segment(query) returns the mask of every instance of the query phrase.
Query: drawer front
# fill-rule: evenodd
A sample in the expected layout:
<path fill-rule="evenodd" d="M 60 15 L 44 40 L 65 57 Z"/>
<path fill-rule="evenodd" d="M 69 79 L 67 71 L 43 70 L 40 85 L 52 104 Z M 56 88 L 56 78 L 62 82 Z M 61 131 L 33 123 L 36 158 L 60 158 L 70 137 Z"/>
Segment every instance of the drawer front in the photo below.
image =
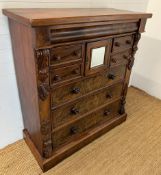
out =
<path fill-rule="evenodd" d="M 93 127 L 100 122 L 109 122 L 107 121 L 113 118 L 117 115 L 118 115 L 119 105 L 120 105 L 120 101 L 118 101 L 116 102 L 111 104 L 101 109 L 94 113 L 87 116 L 82 119 L 59 130 L 52 133 L 52 136 L 53 148 L 56 148 L 61 145 L 69 141 L 69 139 L 75 139 L 81 134 L 85 131 L 92 127 Z"/>
<path fill-rule="evenodd" d="M 124 78 L 126 70 L 126 68 L 123 64 L 123 66 L 120 66 L 112 68 L 110 70 L 108 73 L 106 72 L 101 73 L 98 75 L 94 77 L 89 78 L 66 86 L 55 89 L 53 91 L 51 94 L 51 102 L 52 106 L 56 106 L 63 103 L 73 100 L 92 91 L 96 90 L 100 88 L 111 84 L 114 83 L 114 82 Z"/>
<path fill-rule="evenodd" d="M 128 22 L 126 21 L 121 23 L 109 24 L 109 22 L 100 22 L 99 21 L 100 25 L 97 25 L 96 22 L 89 21 L 89 23 L 80 23 L 82 22 L 72 25 L 65 25 L 49 26 L 47 29 L 46 27 L 47 32 L 46 33 L 50 35 L 46 37 L 50 40 L 51 43 L 59 43 L 72 41 L 76 41 L 86 39 L 101 37 L 119 34 L 123 34 L 131 32 L 137 32 L 139 24 L 139 20 L 135 20 L 132 22 L 133 21 Z M 37 35 L 41 35 L 40 31 Z M 37 31 L 38 33 L 38 28 Z"/>
<path fill-rule="evenodd" d="M 122 88 L 122 83 L 120 83 L 105 89 L 93 95 L 91 95 L 86 98 L 84 98 L 80 100 L 79 101 L 69 105 L 66 105 L 57 109 L 53 110 L 52 115 L 53 124 L 53 128 L 55 128 L 60 125 L 71 120 L 81 117 L 84 114 L 104 104 L 108 103 L 113 100 L 120 97 L 121 96 Z"/>
<path fill-rule="evenodd" d="M 131 50 L 127 50 L 129 51 L 118 53 L 120 54 L 115 54 L 111 56 L 110 61 L 110 65 L 111 67 L 114 66 L 121 64 L 127 64 L 131 55 Z"/>
<path fill-rule="evenodd" d="M 61 82 L 70 80 L 81 77 L 81 64 L 75 64 L 77 65 L 68 66 L 61 68 L 54 69 L 50 71 L 50 84 L 53 85 L 53 84 Z"/>
<path fill-rule="evenodd" d="M 126 36 L 115 38 L 114 39 L 113 47 L 112 52 L 118 52 L 132 47 L 133 43 L 133 35 L 129 35 L 131 36 Z"/>
<path fill-rule="evenodd" d="M 60 65 L 65 64 L 69 62 L 71 63 L 72 62 L 81 61 L 82 59 L 82 49 L 83 51 L 82 47 L 84 47 L 80 44 L 76 45 L 70 45 L 64 46 L 53 48 L 51 50 L 50 65 Z"/>

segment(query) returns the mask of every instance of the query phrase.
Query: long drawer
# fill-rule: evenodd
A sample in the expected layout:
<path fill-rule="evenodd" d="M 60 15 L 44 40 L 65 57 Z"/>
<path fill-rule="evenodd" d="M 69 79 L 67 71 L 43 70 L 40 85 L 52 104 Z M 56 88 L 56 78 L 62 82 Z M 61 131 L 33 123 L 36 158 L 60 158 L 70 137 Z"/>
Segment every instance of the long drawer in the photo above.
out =
<path fill-rule="evenodd" d="M 101 122 L 109 122 L 107 121 L 117 116 L 118 114 L 119 107 L 120 103 L 120 101 L 118 101 L 104 107 L 97 111 L 74 123 L 70 124 L 67 126 L 56 131 L 52 133 L 52 138 L 53 148 L 56 148 L 69 141 L 69 139 L 76 139 L 78 135 L 79 137 L 81 133 L 82 135 L 84 131 L 86 131 L 92 127 L 93 127 Z"/>
<path fill-rule="evenodd" d="M 78 119 L 83 115 L 90 111 L 95 109 L 100 106 L 104 104 L 111 103 L 109 102 L 121 96 L 122 88 L 123 84 L 121 83 L 119 83 L 99 91 L 97 93 L 88 96 L 71 104 L 66 105 L 59 108 L 54 109 L 52 112 L 52 124 L 53 128 L 55 128 L 60 125 L 73 120 Z"/>
<path fill-rule="evenodd" d="M 52 107 L 55 106 L 68 102 L 84 95 L 90 92 L 111 84 L 115 83 L 114 82 L 124 78 L 125 74 L 126 68 L 123 64 L 122 66 L 115 67 L 109 70 L 111 71 L 107 72 L 103 72 L 96 76 L 74 83 L 71 84 L 66 86 L 57 88 L 52 91 L 51 96 L 51 105 Z"/>

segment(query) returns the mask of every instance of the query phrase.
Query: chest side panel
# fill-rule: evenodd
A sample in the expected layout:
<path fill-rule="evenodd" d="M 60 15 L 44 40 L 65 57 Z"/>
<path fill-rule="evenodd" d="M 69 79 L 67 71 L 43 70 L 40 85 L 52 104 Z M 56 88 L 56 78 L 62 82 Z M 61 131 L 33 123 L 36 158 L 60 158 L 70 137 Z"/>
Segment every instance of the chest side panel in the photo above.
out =
<path fill-rule="evenodd" d="M 31 139 L 40 153 L 42 153 L 42 146 L 40 128 L 39 108 L 38 103 L 37 81 L 36 65 L 33 47 L 34 43 L 34 34 L 32 28 L 30 28 L 15 21 L 11 20 L 9 20 L 9 24 L 12 42 L 13 53 L 14 57 L 14 62 L 18 87 L 21 106 L 25 129 L 27 129 L 30 135 Z"/>

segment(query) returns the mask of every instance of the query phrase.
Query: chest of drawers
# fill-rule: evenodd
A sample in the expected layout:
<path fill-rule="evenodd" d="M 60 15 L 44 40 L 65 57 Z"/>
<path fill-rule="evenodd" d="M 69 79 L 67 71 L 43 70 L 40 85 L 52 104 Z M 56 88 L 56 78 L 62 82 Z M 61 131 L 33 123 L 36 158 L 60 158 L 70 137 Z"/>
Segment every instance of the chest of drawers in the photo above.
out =
<path fill-rule="evenodd" d="M 15 67 L 23 117 L 24 123 L 24 137 L 27 143 L 44 172 L 62 160 L 92 141 L 119 124 L 126 120 L 125 103 L 130 74 L 134 61 L 134 57 L 137 50 L 137 45 L 141 35 L 144 30 L 147 18 L 149 18 L 153 15 L 145 13 L 137 13 L 126 11 L 111 9 L 4 9 L 3 13 L 8 16 L 13 50 Z"/>

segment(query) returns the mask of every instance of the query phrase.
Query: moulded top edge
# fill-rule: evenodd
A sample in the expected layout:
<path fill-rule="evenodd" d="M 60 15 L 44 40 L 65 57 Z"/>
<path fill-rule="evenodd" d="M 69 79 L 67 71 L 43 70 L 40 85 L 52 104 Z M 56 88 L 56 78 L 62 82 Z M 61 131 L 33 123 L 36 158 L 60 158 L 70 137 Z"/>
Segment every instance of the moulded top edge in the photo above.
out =
<path fill-rule="evenodd" d="M 62 24 L 70 24 L 74 23 L 91 22 L 108 21 L 123 20 L 136 19 L 147 18 L 151 18 L 153 14 L 147 13 L 134 12 L 128 11 L 115 9 L 107 8 L 103 9 L 87 8 L 82 9 L 82 8 L 63 9 L 57 8 L 40 8 L 20 8 L 18 9 L 3 9 L 3 14 L 4 14 L 10 18 L 15 20 L 21 23 L 31 26 L 44 26 Z"/>

